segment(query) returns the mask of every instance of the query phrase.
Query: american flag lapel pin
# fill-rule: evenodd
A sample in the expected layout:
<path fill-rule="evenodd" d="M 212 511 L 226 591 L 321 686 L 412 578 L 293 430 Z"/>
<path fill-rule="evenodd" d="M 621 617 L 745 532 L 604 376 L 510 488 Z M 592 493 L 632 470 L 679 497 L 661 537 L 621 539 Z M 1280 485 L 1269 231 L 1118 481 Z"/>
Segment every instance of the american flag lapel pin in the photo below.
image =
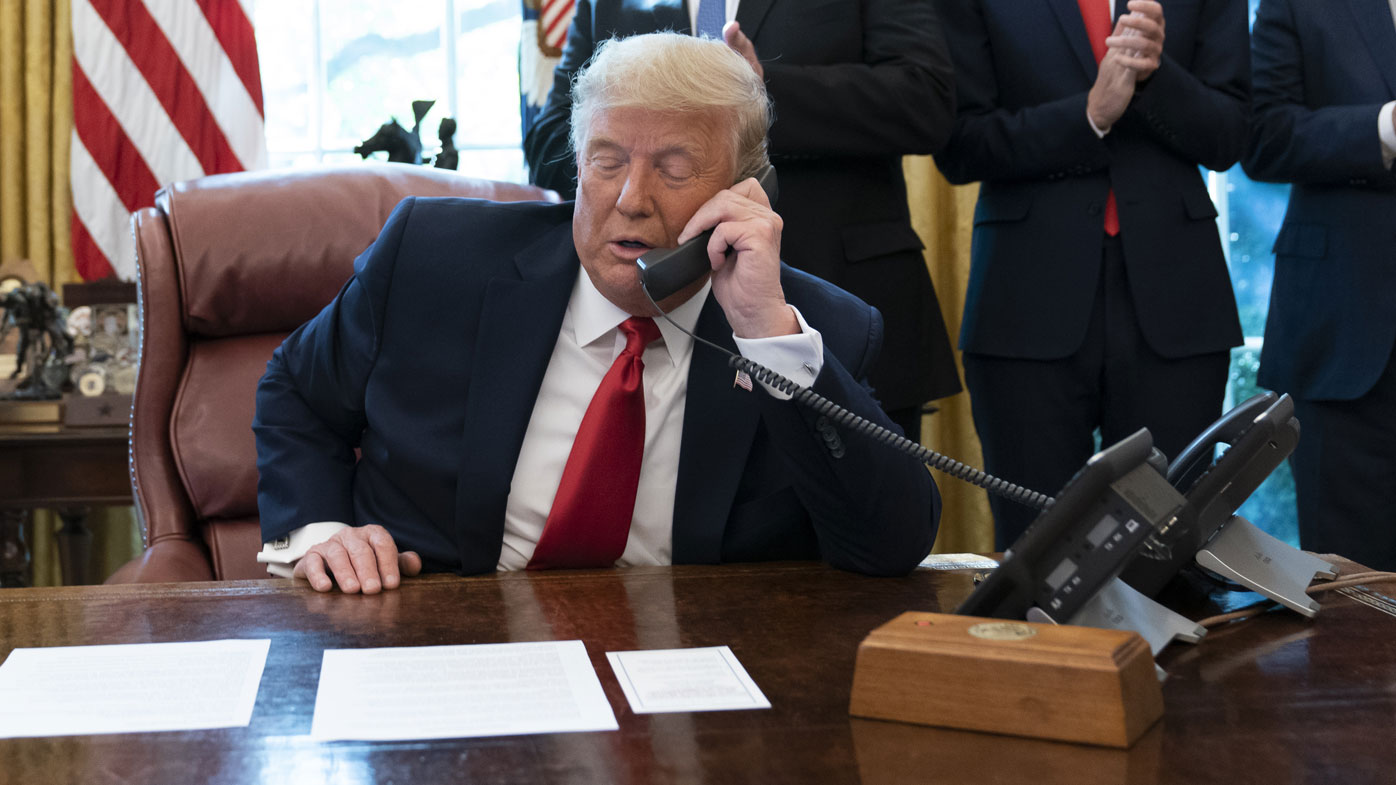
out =
<path fill-rule="evenodd" d="M 749 392 L 753 391 L 753 384 L 749 374 L 737 369 L 733 385 L 735 387 L 739 387 Z"/>

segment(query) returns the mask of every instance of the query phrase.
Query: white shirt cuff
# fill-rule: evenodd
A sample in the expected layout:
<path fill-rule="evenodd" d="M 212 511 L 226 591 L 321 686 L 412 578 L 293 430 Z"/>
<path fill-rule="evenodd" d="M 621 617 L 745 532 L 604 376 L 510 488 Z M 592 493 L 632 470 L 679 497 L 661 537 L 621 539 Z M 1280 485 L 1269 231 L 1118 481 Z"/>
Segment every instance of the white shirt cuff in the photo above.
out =
<path fill-rule="evenodd" d="M 737 346 L 742 356 L 764 366 L 803 387 L 811 387 L 822 368 L 823 353 L 822 336 L 819 331 L 807 324 L 799 310 L 793 306 L 788 306 L 794 312 L 802 332 L 796 334 L 754 339 L 749 339 L 733 336 Z M 789 400 L 792 396 L 763 383 L 768 392 L 778 399 Z M 741 380 L 734 380 L 734 384 L 741 384 Z"/>
<path fill-rule="evenodd" d="M 1109 132 L 1109 128 L 1102 130 L 1095 124 L 1088 111 L 1087 110 L 1086 117 L 1087 121 L 1093 131 L 1098 137 L 1103 139 Z"/>
<path fill-rule="evenodd" d="M 1387 169 L 1391 169 L 1393 162 L 1396 158 L 1396 129 L 1393 125 L 1393 114 L 1396 114 L 1396 101 L 1387 102 L 1379 111 L 1378 120 L 1378 131 L 1382 146 L 1383 163 Z"/>
<path fill-rule="evenodd" d="M 268 565 L 267 569 L 270 574 L 276 577 L 291 578 L 297 561 L 312 547 L 329 539 L 338 532 L 350 527 L 343 522 L 326 521 L 311 523 L 294 530 L 284 537 L 265 543 L 263 548 L 257 555 L 257 561 Z"/>

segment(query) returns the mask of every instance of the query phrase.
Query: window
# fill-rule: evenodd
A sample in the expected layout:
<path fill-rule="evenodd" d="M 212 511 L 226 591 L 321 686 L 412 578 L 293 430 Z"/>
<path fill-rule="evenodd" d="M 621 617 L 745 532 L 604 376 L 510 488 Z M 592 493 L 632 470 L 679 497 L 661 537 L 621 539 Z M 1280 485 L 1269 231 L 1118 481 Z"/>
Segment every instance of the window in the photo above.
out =
<path fill-rule="evenodd" d="M 507 181 L 525 180 L 520 140 L 518 50 L 522 21 L 520 0 L 415 0 L 391 3 L 375 0 L 260 0 L 253 10 L 264 93 L 269 162 L 273 166 L 298 166 L 359 160 L 351 150 L 392 117 L 410 131 L 413 125 L 412 101 L 420 99 L 436 101 L 419 126 L 424 158 L 439 152 L 438 124 L 445 116 L 457 120 L 455 143 L 460 152 L 458 171 L 474 176 Z"/>

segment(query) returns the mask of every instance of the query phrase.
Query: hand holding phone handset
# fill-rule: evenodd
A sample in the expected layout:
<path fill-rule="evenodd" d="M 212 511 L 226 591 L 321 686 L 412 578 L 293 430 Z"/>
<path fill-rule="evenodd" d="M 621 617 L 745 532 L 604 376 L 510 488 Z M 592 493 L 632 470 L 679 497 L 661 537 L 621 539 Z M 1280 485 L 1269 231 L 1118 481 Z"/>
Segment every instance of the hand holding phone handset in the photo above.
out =
<path fill-rule="evenodd" d="M 706 249 L 714 231 L 708 230 L 674 248 L 651 251 L 638 260 L 642 289 L 646 292 L 657 318 L 663 318 L 695 340 L 729 356 L 729 366 L 779 390 L 828 417 L 833 423 L 862 433 L 895 448 L 940 471 L 1014 501 L 1040 509 L 1051 505 L 1051 497 L 1005 481 L 926 448 L 856 414 L 762 366 L 695 335 L 670 319 L 656 303 L 682 289 L 713 269 Z M 777 181 L 774 168 L 768 165 L 756 178 L 773 205 L 777 195 Z"/>
<path fill-rule="evenodd" d="M 637 260 L 642 286 L 654 302 L 662 301 L 712 270 L 707 250 L 707 246 L 713 234 L 712 228 L 673 248 L 656 249 L 645 254 Z M 775 204 L 778 194 L 777 178 L 774 168 L 768 164 L 756 177 L 771 204 Z"/>

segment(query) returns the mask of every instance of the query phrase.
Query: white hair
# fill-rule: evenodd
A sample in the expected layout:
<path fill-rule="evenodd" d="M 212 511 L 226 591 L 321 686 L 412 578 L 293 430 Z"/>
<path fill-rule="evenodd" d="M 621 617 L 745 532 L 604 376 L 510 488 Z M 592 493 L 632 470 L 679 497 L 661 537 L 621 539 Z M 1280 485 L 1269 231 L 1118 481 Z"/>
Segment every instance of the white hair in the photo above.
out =
<path fill-rule="evenodd" d="M 573 81 L 570 141 L 574 152 L 581 150 L 589 136 L 591 122 L 598 112 L 619 108 L 644 108 L 662 112 L 700 112 L 714 110 L 729 116 L 737 180 L 753 176 L 768 163 L 766 135 L 771 123 L 770 102 L 762 82 L 745 59 L 720 40 L 663 32 L 605 40 Z"/>

